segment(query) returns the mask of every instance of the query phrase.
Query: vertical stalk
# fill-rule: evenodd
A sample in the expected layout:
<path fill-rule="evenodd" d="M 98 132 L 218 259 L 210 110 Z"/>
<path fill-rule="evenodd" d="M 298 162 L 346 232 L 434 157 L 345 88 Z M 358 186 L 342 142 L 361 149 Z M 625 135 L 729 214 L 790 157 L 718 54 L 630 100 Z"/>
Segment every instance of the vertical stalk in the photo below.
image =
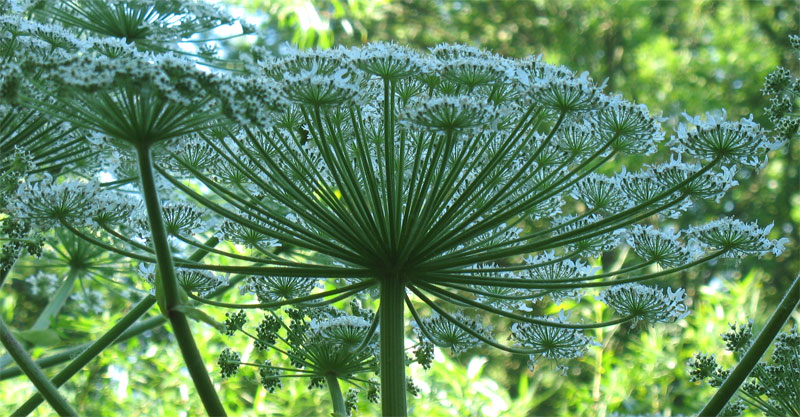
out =
<path fill-rule="evenodd" d="M 18 365 L 25 373 L 37 389 L 58 414 L 62 416 L 78 416 L 77 412 L 73 409 L 59 393 L 57 389 L 34 362 L 12 334 L 10 330 L 0 317 L 0 341 Z"/>
<path fill-rule="evenodd" d="M 799 273 L 782 300 L 756 339 L 736 366 L 704 408 L 699 412 L 699 416 L 717 416 L 730 400 L 761 358 L 793 312 L 800 303 L 800 275 Z"/>
<path fill-rule="evenodd" d="M 347 417 L 347 413 L 344 398 L 340 386 L 338 382 L 338 378 L 334 374 L 325 375 L 325 379 L 329 388 L 329 391 L 333 405 L 333 417 Z"/>
<path fill-rule="evenodd" d="M 152 243 L 154 247 L 162 283 L 163 297 L 165 301 L 166 313 L 171 323 L 186 366 L 208 414 L 214 416 L 222 416 L 226 415 L 215 389 L 206 370 L 205 364 L 195 343 L 185 314 L 175 308 L 181 304 L 179 293 L 179 286 L 177 281 L 166 231 L 163 221 L 161 203 L 158 196 L 149 146 L 145 145 L 137 148 L 137 152 L 143 196 L 150 226 Z"/>
<path fill-rule="evenodd" d="M 406 396 L 404 314 L 405 282 L 400 274 L 393 274 L 382 279 L 380 297 L 380 351 L 382 416 L 407 417 Z"/>

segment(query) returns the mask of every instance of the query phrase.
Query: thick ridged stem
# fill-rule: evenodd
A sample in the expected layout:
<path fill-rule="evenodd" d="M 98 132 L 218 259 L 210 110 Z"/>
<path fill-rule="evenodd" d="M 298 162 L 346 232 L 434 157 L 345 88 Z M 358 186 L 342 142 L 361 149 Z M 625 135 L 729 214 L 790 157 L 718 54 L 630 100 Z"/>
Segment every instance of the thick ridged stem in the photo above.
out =
<path fill-rule="evenodd" d="M 793 312 L 800 304 L 800 273 L 798 275 L 771 317 L 748 350 L 705 407 L 699 412 L 699 416 L 717 416 L 734 395 L 738 389 L 757 364 L 785 324 Z"/>
<path fill-rule="evenodd" d="M 380 297 L 380 351 L 381 381 L 381 399 L 383 416 L 400 417 L 407 417 L 406 401 L 405 346 L 404 300 L 405 296 L 405 283 L 401 275 L 392 275 L 382 279 Z"/>
<path fill-rule="evenodd" d="M 333 417 L 347 417 L 347 415 L 344 397 L 339 384 L 338 379 L 335 375 L 330 374 L 325 376 L 325 380 L 326 380 L 333 405 Z"/>
<path fill-rule="evenodd" d="M 127 329 L 132 325 L 152 307 L 155 303 L 155 297 L 148 295 L 143 299 L 129 312 L 107 332 L 82 352 L 69 364 L 57 374 L 53 377 L 52 382 L 54 386 L 58 387 L 67 381 L 93 359 L 99 355 L 104 349 L 110 345 Z M 13 414 L 15 416 L 22 416 L 30 414 L 43 400 L 43 397 L 37 393 L 20 406 Z"/>
<path fill-rule="evenodd" d="M 213 384 L 206 369 L 205 364 L 195 343 L 185 314 L 176 308 L 181 304 L 179 288 L 163 221 L 161 204 L 156 188 L 152 161 L 149 147 L 144 146 L 137 149 L 142 192 L 150 226 L 152 244 L 156 255 L 161 282 L 161 287 L 156 291 L 163 291 L 164 309 L 170 321 L 185 363 L 207 413 L 212 416 L 222 416 L 226 415 Z"/>
<path fill-rule="evenodd" d="M 24 349 L 14 337 L 4 321 L 0 318 L 0 342 L 6 349 L 19 366 L 46 400 L 60 416 L 78 416 L 77 412 L 73 409 L 59 393 L 57 389 L 50 381 L 37 365 L 33 361 Z"/>

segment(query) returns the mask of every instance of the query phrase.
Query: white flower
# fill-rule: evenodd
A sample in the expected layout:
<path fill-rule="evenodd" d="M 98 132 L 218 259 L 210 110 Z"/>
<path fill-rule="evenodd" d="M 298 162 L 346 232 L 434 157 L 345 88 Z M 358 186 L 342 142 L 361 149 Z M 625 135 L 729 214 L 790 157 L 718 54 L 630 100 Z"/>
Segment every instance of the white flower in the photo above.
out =
<path fill-rule="evenodd" d="M 349 80 L 349 72 L 345 69 L 339 69 L 329 74 L 325 73 L 320 73 L 318 68 L 313 67 L 309 70 L 303 70 L 296 74 L 285 74 L 281 87 L 284 96 L 289 100 L 300 104 L 320 107 L 345 104 L 354 105 L 359 103 L 359 89 L 358 85 Z"/>
<path fill-rule="evenodd" d="M 184 269 L 177 269 L 176 274 L 177 280 L 183 289 L 192 293 L 197 293 L 201 296 L 206 296 L 221 286 L 227 284 L 227 279 L 219 276 L 209 271 Z"/>
<path fill-rule="evenodd" d="M 166 232 L 170 235 L 177 235 L 190 236 L 194 234 L 206 231 L 206 221 L 203 219 L 208 215 L 205 210 L 191 204 L 182 202 L 166 202 L 162 208 L 162 216 Z M 133 222 L 133 226 L 136 227 L 144 238 L 149 238 L 150 229 L 149 225 L 149 221 L 143 210 L 140 210 Z"/>
<path fill-rule="evenodd" d="M 302 277 L 268 276 L 249 277 L 240 288 L 240 293 L 244 294 L 249 293 L 257 295 L 260 302 L 265 303 L 292 299 L 305 296 L 310 294 L 312 290 L 318 286 L 318 280 Z"/>
<path fill-rule="evenodd" d="M 572 191 L 571 196 L 583 202 L 590 209 L 600 209 L 613 213 L 625 207 L 628 202 L 620 188 L 618 177 L 608 177 L 598 174 L 592 173 L 576 184 Z"/>
<path fill-rule="evenodd" d="M 333 317 L 313 318 L 309 324 L 309 331 L 307 338 L 315 342 L 328 343 L 333 343 L 353 348 L 359 345 L 366 336 L 371 324 L 370 322 L 361 317 L 349 315 L 342 315 Z"/>
<path fill-rule="evenodd" d="M 356 48 L 348 52 L 348 54 L 354 65 L 360 70 L 387 80 L 396 80 L 412 76 L 423 70 L 427 64 L 424 58 L 417 52 L 407 47 L 396 44 L 392 42 L 388 43 L 384 42 L 374 42 L 360 48 Z"/>
<path fill-rule="evenodd" d="M 511 327 L 510 339 L 515 341 L 515 345 L 530 349 L 536 352 L 529 355 L 529 366 L 532 370 L 540 357 L 553 360 L 561 360 L 582 357 L 589 345 L 594 344 L 593 339 L 585 335 L 582 330 L 538 324 L 514 322 Z M 562 310 L 558 316 L 534 317 L 536 319 L 544 320 L 562 324 L 568 321 Z"/>
<path fill-rule="evenodd" d="M 678 240 L 680 233 L 668 228 L 661 230 L 656 229 L 651 225 L 645 226 L 636 224 L 629 232 L 627 242 L 639 256 L 648 261 L 657 263 L 664 268 L 678 267 L 688 263 L 691 258 L 689 250 L 684 247 Z"/>
<path fill-rule="evenodd" d="M 657 152 L 657 143 L 663 140 L 664 134 L 660 124 L 665 119 L 650 114 L 648 108 L 642 104 L 635 104 L 624 100 L 619 96 L 614 96 L 607 99 L 603 108 L 598 111 L 597 119 L 599 127 L 607 131 L 606 135 L 611 139 L 611 148 L 616 151 L 633 154 L 642 153 L 649 155 Z"/>
<path fill-rule="evenodd" d="M 499 115 L 497 109 L 486 101 L 475 96 L 446 96 L 412 101 L 400 116 L 401 122 L 412 128 L 423 127 L 444 131 L 450 131 L 476 128 L 481 127 L 491 129 L 491 124 L 496 121 Z"/>
<path fill-rule="evenodd" d="M 31 296 L 32 295 L 44 298 L 49 298 L 57 289 L 61 281 L 55 274 L 39 271 L 35 274 L 27 277 L 24 281 L 30 285 Z"/>
<path fill-rule="evenodd" d="M 422 323 L 418 323 L 414 322 L 413 325 L 418 337 L 426 339 L 430 336 L 433 339 L 429 342 L 441 347 L 450 348 L 453 355 L 456 355 L 478 345 L 480 340 L 463 329 L 463 328 L 437 313 L 433 313 L 430 317 L 422 319 Z M 461 325 L 469 328 L 483 335 L 489 335 L 490 329 L 485 328 L 477 321 L 464 315 L 460 311 L 452 315 Z"/>
<path fill-rule="evenodd" d="M 573 260 L 569 259 L 557 261 L 554 252 L 550 251 L 533 257 L 529 256 L 524 258 L 524 262 L 528 267 L 523 271 L 529 279 L 548 284 L 555 284 L 559 282 L 575 284 L 579 279 L 591 276 L 595 273 L 596 269 L 579 260 Z M 584 291 L 578 288 L 572 288 L 569 289 L 547 291 L 547 296 L 551 298 L 556 304 L 560 304 L 564 299 L 575 299 L 579 302 Z M 574 280 L 569 283 L 568 280 Z"/>
<path fill-rule="evenodd" d="M 650 287 L 635 283 L 628 283 L 611 287 L 602 292 L 597 298 L 611 307 L 619 314 L 623 316 L 630 316 L 634 323 L 642 320 L 654 323 L 672 323 L 682 319 L 690 313 L 684 301 L 686 296 L 683 289 L 674 290 L 667 288 L 666 295 L 663 290 L 654 287 Z"/>
<path fill-rule="evenodd" d="M 762 256 L 770 252 L 777 256 L 783 252 L 788 239 L 784 238 L 773 240 L 767 237 L 774 224 L 771 224 L 763 229 L 758 227 L 757 223 L 746 223 L 731 217 L 721 218 L 700 226 L 692 226 L 689 230 L 689 236 L 701 246 L 709 249 L 724 251 L 723 257 L 739 258 L 750 255 Z"/>
<path fill-rule="evenodd" d="M 101 314 L 105 311 L 105 299 L 102 292 L 94 290 L 87 290 L 83 291 L 79 291 L 69 296 L 70 300 L 76 303 L 77 307 L 86 313 Z"/>
<path fill-rule="evenodd" d="M 668 163 L 647 166 L 653 173 L 653 177 L 663 185 L 664 189 L 676 188 L 676 192 L 685 193 L 689 197 L 694 197 L 703 199 L 714 198 L 717 202 L 734 186 L 738 185 L 738 181 L 734 179 L 736 171 L 736 165 L 731 168 L 722 166 L 720 172 L 708 171 L 688 182 L 686 180 L 702 169 L 701 164 L 690 164 L 682 161 L 681 155 L 672 155 Z"/>
<path fill-rule="evenodd" d="M 610 231 L 592 236 L 584 236 L 580 233 L 568 239 L 575 241 L 565 245 L 565 249 L 569 252 L 575 252 L 587 256 L 592 256 L 613 248 L 617 246 L 619 242 L 619 235 L 623 229 L 618 230 Z M 594 232 L 591 227 L 593 223 L 598 222 L 604 218 L 596 213 L 575 221 L 578 216 L 574 215 L 563 216 L 554 220 L 555 226 L 562 225 L 552 234 L 556 237 L 576 230 L 585 229 L 584 233 L 589 233 Z"/>
<path fill-rule="evenodd" d="M 70 181 L 57 184 L 51 176 L 47 175 L 40 181 L 21 184 L 17 192 L 16 198 L 9 206 L 9 210 L 20 218 L 29 220 L 44 229 L 48 229 L 58 222 L 66 222 L 74 226 L 85 226 L 90 224 L 91 219 L 99 209 L 96 197 L 99 193 L 99 185 L 95 182 L 86 182 Z"/>
<path fill-rule="evenodd" d="M 532 82 L 529 94 L 531 99 L 555 110 L 565 113 L 595 110 L 603 106 L 603 103 L 607 100 L 603 94 L 602 89 L 594 84 L 587 72 L 582 73 L 580 77 L 575 78 L 571 71 L 561 68 L 549 67 L 544 67 L 542 78 L 536 79 Z"/>
<path fill-rule="evenodd" d="M 721 116 L 717 117 L 707 114 L 705 120 L 684 114 L 688 122 L 695 126 L 691 130 L 682 122 L 678 127 L 669 144 L 676 153 L 686 153 L 703 160 L 718 160 L 724 164 L 739 164 L 759 168 L 766 162 L 766 153 L 781 144 L 769 140 L 765 130 L 752 120 L 752 115 L 748 118 L 742 118 L 737 122 L 725 121 L 726 114 L 723 109 Z"/>

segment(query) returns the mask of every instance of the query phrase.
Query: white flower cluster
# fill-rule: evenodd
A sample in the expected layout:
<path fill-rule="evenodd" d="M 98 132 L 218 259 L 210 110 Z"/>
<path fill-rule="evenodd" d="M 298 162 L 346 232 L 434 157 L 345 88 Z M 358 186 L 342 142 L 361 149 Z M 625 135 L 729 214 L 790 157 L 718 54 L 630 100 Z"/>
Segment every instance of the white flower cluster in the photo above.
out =
<path fill-rule="evenodd" d="M 215 237 L 251 248 L 272 248 L 281 246 L 280 242 L 255 229 L 227 219 L 225 219 L 218 225 L 218 229 L 214 235 Z M 258 223 L 257 219 L 251 219 L 248 220 Z M 267 225 L 261 225 L 263 228 Z"/>
<path fill-rule="evenodd" d="M 545 66 L 542 75 L 530 81 L 530 88 L 529 95 L 531 100 L 560 112 L 586 112 L 603 107 L 607 99 L 602 92 L 602 88 L 597 86 L 590 78 L 588 72 L 584 72 L 577 78 L 572 76 L 572 72 L 562 67 L 555 67 Z"/>
<path fill-rule="evenodd" d="M 47 273 L 43 271 L 40 271 L 35 274 L 29 276 L 24 280 L 30 287 L 30 291 L 31 295 L 48 299 L 54 294 L 62 280 L 56 275 L 51 273 Z"/>
<path fill-rule="evenodd" d="M 682 319 L 690 313 L 684 301 L 686 296 L 684 289 L 678 289 L 673 292 L 672 288 L 667 288 L 666 293 L 661 289 L 634 283 L 628 283 L 610 287 L 604 291 L 596 298 L 610 306 L 620 315 L 632 318 L 634 324 L 640 321 L 646 321 L 652 323 L 672 323 Z"/>
<path fill-rule="evenodd" d="M 13 61 L 22 62 L 31 61 L 39 63 L 54 62 L 68 58 L 73 52 L 88 50 L 94 40 L 90 38 L 85 40 L 78 37 L 72 32 L 56 23 L 45 23 L 29 20 L 18 14 L 0 15 L 0 38 L 7 42 L 13 42 L 16 46 L 7 52 L 13 55 Z"/>
<path fill-rule="evenodd" d="M 611 147 L 616 151 L 632 154 L 643 153 L 649 155 L 657 152 L 657 143 L 662 141 L 665 135 L 659 123 L 667 119 L 651 115 L 647 107 L 642 104 L 635 104 L 624 100 L 619 96 L 612 96 L 607 99 L 599 113 L 598 125 L 608 131 L 612 136 Z"/>
<path fill-rule="evenodd" d="M 725 120 L 726 114 L 724 109 L 719 117 L 707 113 L 705 120 L 698 116 L 694 117 L 684 114 L 688 123 L 694 126 L 691 130 L 683 123 L 679 124 L 676 134 L 670 141 L 673 151 L 679 153 L 687 153 L 699 159 L 707 161 L 715 159 L 727 164 L 736 164 L 753 167 L 759 169 L 766 163 L 766 153 L 781 146 L 781 142 L 773 141 L 767 136 L 767 132 L 752 120 L 752 115 L 748 118 L 743 118 L 736 122 Z"/>
<path fill-rule="evenodd" d="M 568 328 L 529 323 L 522 323 L 514 322 L 511 327 L 510 339 L 515 341 L 515 345 L 529 349 L 533 351 L 529 356 L 529 366 L 531 370 L 540 358 L 545 358 L 558 361 L 582 357 L 589 346 L 597 343 L 590 337 L 585 335 L 581 330 Z M 562 324 L 568 322 L 566 315 L 561 311 L 558 316 L 534 317 L 538 319 Z"/>
<path fill-rule="evenodd" d="M 787 237 L 774 240 L 767 238 L 774 224 L 770 224 L 764 228 L 759 228 L 756 222 L 746 223 L 731 217 L 726 217 L 698 226 L 694 226 L 689 229 L 689 237 L 702 247 L 713 250 L 723 251 L 725 257 L 738 258 L 755 255 L 762 256 L 768 253 L 779 255 L 785 250 L 785 245 L 788 241 Z"/>
<path fill-rule="evenodd" d="M 624 194 L 621 190 L 620 181 L 618 177 L 608 177 L 600 174 L 592 173 L 576 184 L 575 188 L 572 191 L 571 196 L 576 199 L 585 203 L 588 208 L 594 210 L 602 210 L 610 212 L 616 212 L 624 208 L 630 204 L 630 200 L 626 199 Z"/>
<path fill-rule="evenodd" d="M 125 193 L 118 192 L 107 190 L 103 190 L 94 197 L 98 207 L 92 219 L 97 224 L 103 226 L 112 227 L 116 226 L 129 225 L 132 217 L 141 210 L 141 201 Z"/>
<path fill-rule="evenodd" d="M 347 51 L 355 67 L 369 74 L 385 79 L 393 80 L 405 78 L 421 72 L 430 71 L 428 62 L 418 53 L 410 48 L 393 43 L 373 43 Z"/>
<path fill-rule="evenodd" d="M 692 164 L 681 161 L 681 156 L 673 155 L 668 163 L 648 166 L 653 175 L 662 185 L 664 189 L 676 189 L 680 192 L 699 199 L 706 199 L 713 198 L 717 203 L 733 187 L 739 184 L 734 178 L 736 171 L 736 166 L 731 167 L 721 166 L 721 172 L 707 171 L 698 175 L 702 168 L 701 164 Z"/>
<path fill-rule="evenodd" d="M 550 251 L 534 256 L 528 256 L 524 258 L 524 263 L 527 268 L 524 272 L 526 278 L 545 284 L 570 283 L 574 283 L 583 278 L 589 277 L 595 273 L 597 269 L 579 260 L 565 259 L 561 260 L 555 256 L 554 251 Z M 567 299 L 575 299 L 579 302 L 584 291 L 578 288 L 570 288 L 572 289 L 550 290 L 547 291 L 547 296 L 557 304 Z"/>
<path fill-rule="evenodd" d="M 58 182 L 47 174 L 42 180 L 31 183 L 26 182 L 20 185 L 17 191 L 16 197 L 9 205 L 8 210 L 16 217 L 27 220 L 45 230 L 49 229 L 59 222 L 65 222 L 76 227 L 87 226 L 91 224 L 91 220 L 100 209 L 96 198 L 100 191 L 98 184 L 94 182 L 80 182 L 76 181 Z"/>
<path fill-rule="evenodd" d="M 371 323 L 362 317 L 350 315 L 314 317 L 309 324 L 309 331 L 306 337 L 311 340 L 323 343 L 333 343 L 352 348 L 354 348 L 360 344 L 366 336 Z"/>
<path fill-rule="evenodd" d="M 564 250 L 569 253 L 572 252 L 576 255 L 591 257 L 613 248 L 619 244 L 620 236 L 624 231 L 624 229 L 616 229 L 592 236 L 581 236 L 580 234 L 574 238 L 574 242 L 564 246 Z M 553 235 L 557 236 L 571 232 L 591 228 L 592 224 L 604 220 L 601 215 L 594 214 L 584 217 L 580 217 L 576 215 L 569 215 L 556 218 L 555 221 L 557 228 Z"/>
<path fill-rule="evenodd" d="M 317 68 L 313 67 L 309 70 L 302 70 L 296 74 L 284 74 L 281 86 L 283 95 L 290 101 L 320 107 L 345 104 L 350 105 L 360 105 L 358 98 L 359 86 L 348 79 L 350 73 L 345 69 L 340 69 L 329 74 L 320 74 Z"/>
<path fill-rule="evenodd" d="M 207 215 L 205 210 L 192 204 L 181 202 L 166 202 L 162 208 L 162 213 L 164 225 L 167 233 L 171 235 L 191 236 L 197 233 L 203 232 L 207 230 L 207 222 L 204 220 Z M 144 239 L 149 239 L 150 232 L 149 222 L 146 212 L 140 208 L 134 215 L 132 225 Z"/>
<path fill-rule="evenodd" d="M 452 316 L 462 325 L 459 325 L 439 314 L 433 313 L 428 318 L 423 318 L 421 323 L 413 322 L 412 325 L 417 336 L 423 340 L 429 340 L 435 345 L 445 348 L 450 348 L 452 355 L 457 355 L 465 351 L 470 348 L 477 346 L 481 341 L 477 338 L 465 330 L 460 326 L 465 326 L 484 336 L 489 336 L 491 333 L 491 329 L 483 326 L 480 322 L 466 316 L 463 313 L 459 312 Z"/>
<path fill-rule="evenodd" d="M 518 271 L 503 270 L 496 264 L 482 264 L 480 265 L 475 265 L 470 272 L 475 275 L 486 279 L 487 285 L 474 284 L 469 286 L 474 293 L 476 301 L 496 308 L 500 308 L 506 311 L 512 311 L 519 310 L 528 312 L 533 310 L 527 304 L 536 302 L 540 299 L 533 291 L 526 289 L 510 287 L 491 285 L 491 280 L 510 278 L 514 279 L 522 277 Z"/>
<path fill-rule="evenodd" d="M 184 269 L 177 269 L 176 273 L 177 281 L 186 292 L 197 293 L 202 297 L 206 296 L 227 283 L 227 279 L 209 271 Z"/>
<path fill-rule="evenodd" d="M 259 276 L 248 278 L 243 285 L 240 286 L 240 293 L 245 294 L 255 294 L 262 303 L 288 300 L 305 296 L 310 294 L 313 289 L 317 288 L 320 285 L 316 279 L 301 277 L 271 276 Z"/>
<path fill-rule="evenodd" d="M 97 36 L 119 38 L 143 48 L 154 49 L 162 49 L 167 45 L 179 42 L 196 34 L 208 31 L 223 25 L 230 25 L 236 22 L 224 8 L 201 1 L 189 0 L 64 0 L 43 6 L 44 13 L 66 26 L 76 30 L 89 30 Z"/>
<path fill-rule="evenodd" d="M 83 291 L 79 291 L 69 296 L 69 298 L 73 305 L 79 309 L 84 313 L 89 313 L 94 315 L 98 315 L 106 311 L 106 300 L 104 295 L 101 291 L 95 290 L 85 290 Z"/>
<path fill-rule="evenodd" d="M 399 118 L 410 128 L 420 127 L 449 132 L 457 130 L 465 130 L 480 127 L 491 129 L 491 125 L 497 121 L 498 114 L 494 106 L 485 101 L 473 96 L 445 96 L 441 97 L 414 100 Z"/>
<path fill-rule="evenodd" d="M 646 226 L 640 225 L 635 225 L 629 232 L 626 240 L 629 246 L 641 257 L 646 261 L 656 263 L 664 268 L 679 267 L 689 262 L 693 256 L 692 252 L 681 243 L 678 239 L 681 235 L 680 231 L 676 232 L 673 228 L 667 228 L 659 230 L 650 225 Z"/>

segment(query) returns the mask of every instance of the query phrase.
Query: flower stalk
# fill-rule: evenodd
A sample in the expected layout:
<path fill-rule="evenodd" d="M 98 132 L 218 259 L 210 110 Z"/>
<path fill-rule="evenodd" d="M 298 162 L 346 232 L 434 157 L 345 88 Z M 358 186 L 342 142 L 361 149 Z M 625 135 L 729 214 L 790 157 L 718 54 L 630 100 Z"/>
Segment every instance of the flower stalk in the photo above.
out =
<path fill-rule="evenodd" d="M 382 279 L 380 290 L 380 329 L 381 333 L 380 348 L 381 383 L 381 398 L 383 415 L 403 417 L 407 415 L 406 405 L 405 346 L 405 326 L 404 313 L 405 283 L 401 274 L 390 274 Z"/>
<path fill-rule="evenodd" d="M 192 335 L 186 315 L 177 308 L 181 303 L 179 289 L 161 210 L 161 204 L 156 187 L 150 146 L 143 145 L 137 148 L 138 163 L 143 196 L 151 231 L 152 241 L 156 255 L 161 285 L 157 289 L 157 297 L 163 298 L 162 313 L 168 316 L 186 365 L 200 397 L 208 414 L 214 416 L 222 416 L 227 415 L 219 399 L 215 388 L 211 381 L 202 358 Z"/>
<path fill-rule="evenodd" d="M 800 303 L 800 274 L 798 274 L 776 309 L 760 333 L 727 378 L 698 415 L 702 417 L 719 415 L 754 368 Z"/>
<path fill-rule="evenodd" d="M 15 338 L 3 320 L 0 318 L 0 341 L 18 365 L 28 377 L 45 400 L 51 405 L 58 415 L 65 416 L 78 416 L 78 414 L 59 393 L 56 387 L 33 361 L 28 354 Z"/>
<path fill-rule="evenodd" d="M 325 378 L 333 405 L 333 417 L 347 417 L 347 413 L 345 405 L 345 402 L 338 379 L 335 375 L 330 374 L 325 376 Z"/>

